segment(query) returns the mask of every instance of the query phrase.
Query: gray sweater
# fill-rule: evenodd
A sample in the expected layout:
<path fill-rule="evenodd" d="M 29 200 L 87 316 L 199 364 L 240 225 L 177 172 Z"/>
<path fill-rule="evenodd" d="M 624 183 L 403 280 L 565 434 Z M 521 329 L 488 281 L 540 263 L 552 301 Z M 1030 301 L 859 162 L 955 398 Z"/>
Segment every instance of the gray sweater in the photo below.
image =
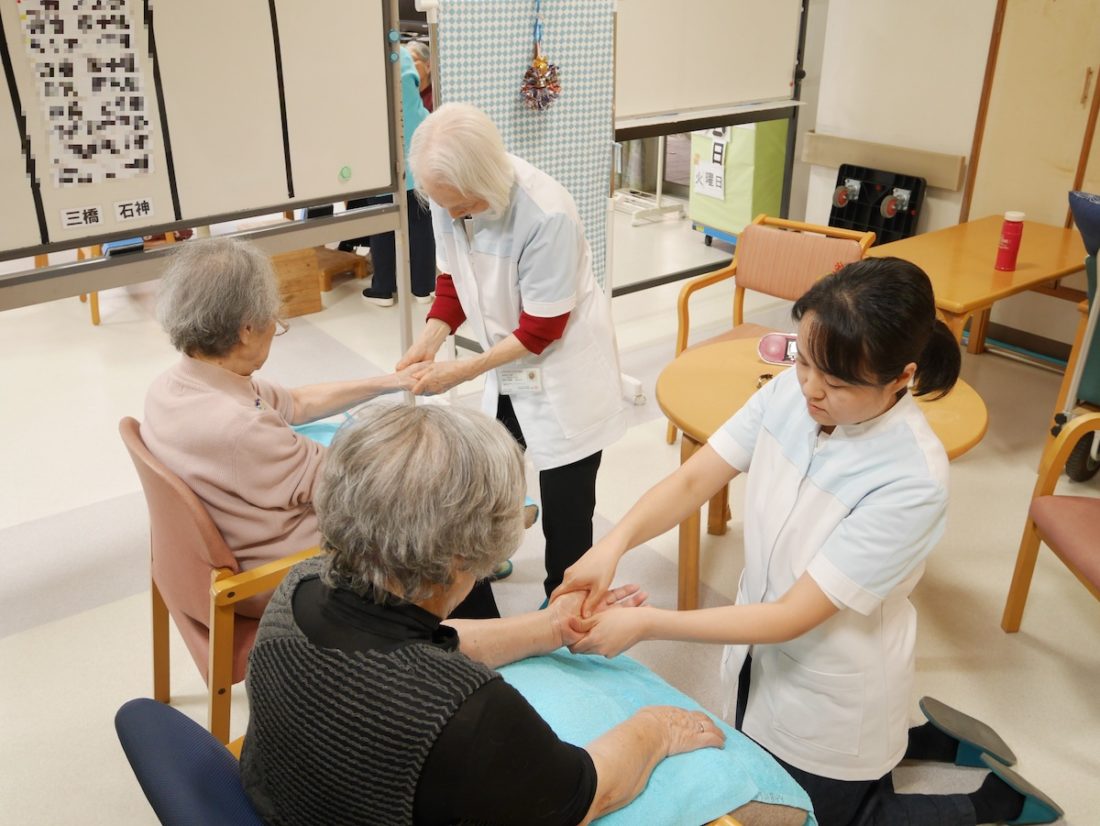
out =
<path fill-rule="evenodd" d="M 411 824 L 418 780 L 428 753 L 450 718 L 475 690 L 499 675 L 457 652 L 448 652 L 430 644 L 412 643 L 390 651 L 353 654 L 315 647 L 296 626 L 292 612 L 292 594 L 302 578 L 318 573 L 319 558 L 294 568 L 274 595 L 262 619 L 250 660 L 247 683 L 251 711 L 241 763 L 244 784 L 259 813 L 271 824 Z"/>

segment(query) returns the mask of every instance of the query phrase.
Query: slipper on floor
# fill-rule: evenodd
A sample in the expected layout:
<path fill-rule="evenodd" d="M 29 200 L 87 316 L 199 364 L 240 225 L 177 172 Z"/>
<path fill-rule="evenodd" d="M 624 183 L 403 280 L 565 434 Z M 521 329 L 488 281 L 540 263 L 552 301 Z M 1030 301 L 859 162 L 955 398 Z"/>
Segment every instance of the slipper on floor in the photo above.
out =
<path fill-rule="evenodd" d="M 1015 819 L 1005 822 L 1009 824 L 1038 824 L 1054 822 L 1064 815 L 1064 811 L 1046 795 L 1011 769 L 999 762 L 988 754 L 983 754 L 982 764 L 1018 793 L 1025 796 L 1024 806 L 1020 814 Z"/>
<path fill-rule="evenodd" d="M 488 578 L 490 582 L 495 582 L 506 578 L 513 573 L 514 567 L 511 560 L 506 560 L 495 568 Z"/>
<path fill-rule="evenodd" d="M 940 730 L 959 741 L 959 745 L 955 760 L 955 765 L 981 768 L 985 764 L 980 760 L 983 753 L 987 754 L 1004 765 L 1010 766 L 1016 764 L 1016 757 L 1013 752 L 998 734 L 988 725 L 955 709 L 931 697 L 923 697 L 919 703 L 921 710 L 929 721 Z"/>
<path fill-rule="evenodd" d="M 525 529 L 531 527 L 539 517 L 539 505 L 530 497 L 526 497 L 524 509 L 524 525 Z"/>

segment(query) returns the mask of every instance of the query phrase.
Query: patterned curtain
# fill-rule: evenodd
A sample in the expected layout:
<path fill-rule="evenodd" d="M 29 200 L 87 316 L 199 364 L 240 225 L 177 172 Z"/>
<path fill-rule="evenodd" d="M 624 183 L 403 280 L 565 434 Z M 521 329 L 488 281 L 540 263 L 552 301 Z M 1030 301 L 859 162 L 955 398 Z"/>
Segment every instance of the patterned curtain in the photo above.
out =
<path fill-rule="evenodd" d="M 562 94 L 545 112 L 526 108 L 519 88 L 533 53 L 535 0 L 440 0 L 438 29 L 440 92 L 437 102 L 467 102 L 484 110 L 498 126 L 508 149 L 561 182 L 573 195 L 589 241 L 596 280 L 602 285 L 605 279 L 607 200 L 610 190 L 613 135 L 613 0 L 542 0 L 543 52 L 549 61 L 559 66 Z"/>

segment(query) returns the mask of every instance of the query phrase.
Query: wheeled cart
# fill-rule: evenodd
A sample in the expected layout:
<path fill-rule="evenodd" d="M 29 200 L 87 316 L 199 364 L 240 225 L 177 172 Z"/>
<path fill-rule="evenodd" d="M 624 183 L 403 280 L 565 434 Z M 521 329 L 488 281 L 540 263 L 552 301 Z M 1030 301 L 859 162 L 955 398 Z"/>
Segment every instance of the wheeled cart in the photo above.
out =
<path fill-rule="evenodd" d="M 1097 276 L 1096 256 L 1090 254 L 1085 261 L 1088 286 L 1088 300 L 1080 304 L 1081 317 L 1056 405 L 1055 423 L 1051 430 L 1052 435 L 1056 436 L 1073 415 L 1074 408 L 1079 404 L 1090 406 L 1100 406 L 1100 338 L 1096 337 L 1097 318 L 1100 313 L 1100 302 L 1095 301 Z M 1066 462 L 1066 474 L 1075 481 L 1085 481 L 1093 477 L 1100 468 L 1100 432 L 1086 434 L 1074 447 Z"/>

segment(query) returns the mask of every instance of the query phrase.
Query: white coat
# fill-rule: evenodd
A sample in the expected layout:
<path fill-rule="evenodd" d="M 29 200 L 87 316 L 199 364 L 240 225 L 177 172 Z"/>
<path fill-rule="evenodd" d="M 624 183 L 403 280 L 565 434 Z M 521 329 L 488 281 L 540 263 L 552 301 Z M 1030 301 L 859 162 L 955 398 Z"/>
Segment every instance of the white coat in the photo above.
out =
<path fill-rule="evenodd" d="M 509 205 L 500 217 L 482 213 L 466 219 L 452 219 L 447 211 L 431 203 L 439 269 L 450 274 L 471 331 L 485 350 L 516 331 L 521 313 L 547 318 L 571 313 L 563 335 L 539 355 L 529 354 L 487 374 L 483 410 L 493 417 L 500 391 L 499 370 L 523 366 L 541 370 L 541 390 L 508 394 L 527 443 L 527 453 L 538 470 L 547 470 L 575 462 L 609 446 L 626 430 L 626 413 L 622 400 L 620 371 L 608 299 L 594 279 L 587 242 L 572 197 L 557 181 L 516 156 L 509 156 L 516 174 Z"/>
<path fill-rule="evenodd" d="M 945 530 L 948 471 L 946 452 L 911 396 L 905 395 L 888 411 L 862 424 L 838 426 L 826 437 L 810 416 L 793 369 L 771 381 L 709 439 L 709 443 L 730 466 L 748 472 L 745 493 L 745 566 L 738 591 L 737 604 L 771 603 L 779 599 L 806 572 L 840 611 L 812 630 L 788 642 L 753 646 L 752 672 L 743 731 L 777 757 L 802 770 L 828 778 L 854 781 L 878 779 L 892 770 L 906 752 L 915 665 L 916 612 L 908 597 L 924 570 L 924 561 Z M 731 700 L 748 646 L 728 646 L 722 666 Z"/>

